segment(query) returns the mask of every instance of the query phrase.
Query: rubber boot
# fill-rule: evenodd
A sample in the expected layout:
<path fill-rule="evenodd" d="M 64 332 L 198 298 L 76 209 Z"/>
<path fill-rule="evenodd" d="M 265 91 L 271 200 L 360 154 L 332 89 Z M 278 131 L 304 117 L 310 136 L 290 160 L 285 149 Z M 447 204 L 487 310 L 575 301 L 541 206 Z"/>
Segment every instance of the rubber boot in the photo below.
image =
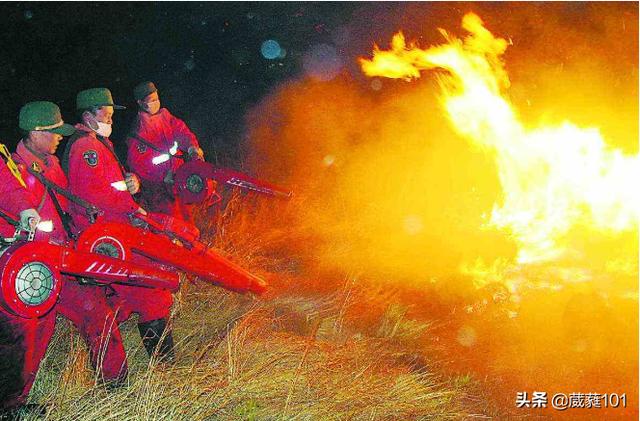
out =
<path fill-rule="evenodd" d="M 167 325 L 167 319 L 158 319 L 152 321 L 139 323 L 138 326 L 143 343 L 148 354 L 151 358 L 155 354 L 159 361 L 168 362 L 173 362 L 175 359 L 174 344 L 171 331 L 169 330 L 165 332 Z M 159 342 L 164 332 L 164 337 L 161 343 Z"/>

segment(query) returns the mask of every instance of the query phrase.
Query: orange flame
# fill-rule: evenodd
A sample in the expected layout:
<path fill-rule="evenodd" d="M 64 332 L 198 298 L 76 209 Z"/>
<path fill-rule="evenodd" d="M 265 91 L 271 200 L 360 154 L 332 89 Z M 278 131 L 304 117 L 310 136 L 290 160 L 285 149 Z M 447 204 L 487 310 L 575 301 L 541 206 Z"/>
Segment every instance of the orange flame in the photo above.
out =
<path fill-rule="evenodd" d="M 557 126 L 544 126 L 528 130 L 520 120 L 516 111 L 503 92 L 510 84 L 501 57 L 510 43 L 504 39 L 493 37 L 476 14 L 469 13 L 462 19 L 462 27 L 471 34 L 460 40 L 439 29 L 448 43 L 424 49 L 406 43 L 401 31 L 393 37 L 390 50 L 384 51 L 375 46 L 372 59 L 359 59 L 365 75 L 409 80 L 419 78 L 422 70 L 439 69 L 438 80 L 441 90 L 441 100 L 450 122 L 456 131 L 474 145 L 481 147 L 495 156 L 503 193 L 503 202 L 495 204 L 487 226 L 510 230 L 518 245 L 518 263 L 543 262 L 562 258 L 572 251 L 564 239 L 574 227 L 585 226 L 604 232 L 636 231 L 640 209 L 638 196 L 630 187 L 630 181 L 639 179 L 638 155 L 629 156 L 607 146 L 598 129 L 577 127 L 569 121 Z"/>
<path fill-rule="evenodd" d="M 364 84 L 346 72 L 330 82 L 301 78 L 282 85 L 247 115 L 250 165 L 260 175 L 295 188 L 297 196 L 282 217 L 281 230 L 273 230 L 274 218 L 265 219 L 274 238 L 283 237 L 283 248 L 300 259 L 300 267 L 313 276 L 314 290 L 332 291 L 344 277 L 372 288 L 370 294 L 390 303 L 398 301 L 411 307 L 415 315 L 446 322 L 433 333 L 449 351 L 461 357 L 455 365 L 500 381 L 491 394 L 501 400 L 521 390 L 624 390 L 637 397 L 638 199 L 629 191 L 637 175 L 637 7 L 594 3 L 576 10 L 563 5 L 526 4 L 498 6 L 475 3 L 472 8 L 483 11 L 514 37 L 514 43 L 494 37 L 474 14 L 464 17 L 469 36 L 458 39 L 443 31 L 445 42 L 421 50 L 398 34 L 387 52 L 377 48 L 372 59 L 360 61 L 367 74 L 392 77 L 400 80 L 376 78 Z M 411 8 L 413 18 L 427 13 L 432 21 L 448 22 L 456 12 L 447 4 Z M 374 320 L 365 307 L 358 307 L 364 320 Z M 422 77 L 429 68 L 436 82 Z M 509 67 L 503 66 L 502 57 L 509 57 Z M 627 155 L 609 145 L 624 147 Z M 580 19 L 581 25 L 565 25 Z"/>

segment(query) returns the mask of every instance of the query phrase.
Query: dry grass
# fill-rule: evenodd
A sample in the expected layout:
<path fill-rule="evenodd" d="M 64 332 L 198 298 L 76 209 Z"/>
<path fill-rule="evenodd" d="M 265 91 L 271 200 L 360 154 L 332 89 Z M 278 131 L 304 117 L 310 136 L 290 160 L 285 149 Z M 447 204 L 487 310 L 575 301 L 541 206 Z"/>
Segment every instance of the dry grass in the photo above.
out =
<path fill-rule="evenodd" d="M 224 250 L 249 269 L 261 273 L 274 284 L 275 290 L 267 299 L 259 300 L 203 285 L 185 282 L 176 297 L 173 321 L 178 357 L 175 365 L 162 365 L 148 359 L 140 342 L 134 319 L 121 326 L 131 367 L 128 384 L 116 390 L 106 390 L 89 368 L 85 346 L 68 322 L 59 320 L 57 331 L 30 398 L 34 402 L 47 403 L 50 408 L 45 420 L 191 420 L 234 419 L 264 420 L 287 419 L 462 419 L 476 416 L 479 406 L 470 399 L 477 387 L 470 376 L 448 378 L 438 373 L 437 362 L 424 359 L 431 351 L 423 348 L 430 324 L 408 318 L 406 308 L 382 295 L 369 293 L 362 282 L 354 282 L 352 278 L 332 280 L 315 289 L 318 283 L 302 271 L 299 264 L 281 252 L 285 238 L 277 228 L 250 236 L 264 212 L 239 213 L 239 202 L 233 199 L 225 212 L 211 219 L 213 226 L 208 227 L 213 245 Z M 371 310 L 366 316 L 359 310 L 367 305 Z"/>

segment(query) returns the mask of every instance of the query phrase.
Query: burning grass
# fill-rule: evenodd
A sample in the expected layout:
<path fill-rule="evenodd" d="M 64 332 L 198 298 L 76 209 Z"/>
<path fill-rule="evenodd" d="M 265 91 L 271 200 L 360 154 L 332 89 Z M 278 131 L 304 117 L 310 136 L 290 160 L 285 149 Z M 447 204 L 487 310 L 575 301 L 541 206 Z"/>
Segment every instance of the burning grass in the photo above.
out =
<path fill-rule="evenodd" d="M 45 419 L 107 420 L 116 419 L 200 420 L 205 419 L 462 419 L 488 410 L 472 399 L 478 387 L 470 376 L 447 377 L 438 371 L 438 360 L 425 357 L 431 351 L 422 345 L 430 323 L 407 318 L 407 308 L 392 300 L 392 296 L 367 292 L 364 284 L 353 279 L 329 279 L 321 284 L 300 269 L 300 263 L 282 253 L 282 237 L 275 222 L 274 231 L 254 233 L 262 218 L 275 218 L 260 202 L 249 204 L 232 197 L 224 213 L 208 217 L 213 245 L 228 252 L 236 261 L 268 278 L 276 289 L 263 301 L 184 281 L 176 300 L 173 322 L 178 356 L 176 364 L 168 366 L 149 360 L 140 343 L 134 319 L 127 321 L 122 328 L 130 366 L 128 385 L 117 390 L 105 390 L 89 367 L 85 345 L 68 322 L 61 320 L 30 397 L 31 401 L 47 403 L 50 409 Z M 284 211 L 277 220 L 287 219 Z M 369 311 L 361 313 L 364 305 Z"/>

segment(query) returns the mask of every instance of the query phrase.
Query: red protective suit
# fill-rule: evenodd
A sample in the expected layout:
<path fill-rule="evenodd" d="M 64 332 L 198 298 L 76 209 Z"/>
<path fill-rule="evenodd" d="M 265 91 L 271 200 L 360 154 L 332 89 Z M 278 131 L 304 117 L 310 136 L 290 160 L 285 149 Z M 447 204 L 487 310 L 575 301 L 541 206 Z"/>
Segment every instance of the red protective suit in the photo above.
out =
<path fill-rule="evenodd" d="M 50 233 L 36 231 L 35 240 L 48 240 L 60 244 L 64 243 L 68 239 L 63 227 L 62 222 L 51 197 L 47 192 L 45 187 L 33 176 L 27 172 L 27 168 L 34 166 L 41 170 L 42 176 L 64 188 L 67 188 L 67 180 L 61 168 L 57 157 L 52 155 L 45 156 L 39 155 L 28 149 L 23 140 L 17 144 L 16 152 L 12 156 L 18 167 L 27 186 L 26 193 L 20 185 L 14 186 L 10 192 L 3 192 L 7 195 L 7 202 L 17 202 L 21 206 L 25 206 L 24 200 L 29 202 L 29 206 L 14 210 L 14 215 L 18 215 L 19 211 L 31 207 L 37 210 L 43 220 L 52 220 L 54 230 Z M 68 209 L 66 198 L 55 195 L 58 201 L 63 209 Z M 15 207 L 15 204 L 8 203 L 8 207 Z M 11 182 L 15 181 L 12 176 Z"/>
<path fill-rule="evenodd" d="M 6 409 L 20 406 L 25 402 L 36 376 L 40 363 L 46 352 L 48 344 L 54 332 L 56 314 L 53 310 L 39 319 L 24 319 L 13 315 L 5 311 L 3 307 L 0 307 L 0 409 Z"/>
<path fill-rule="evenodd" d="M 105 221 L 128 223 L 130 214 L 136 211 L 139 206 L 128 191 L 119 191 L 110 184 L 125 179 L 125 169 L 120 165 L 110 140 L 105 138 L 99 139 L 95 132 L 82 124 L 78 124 L 76 133 L 69 139 L 65 153 L 65 159 L 68 170 L 69 188 L 71 192 L 96 206 L 105 212 L 100 218 Z M 118 321 L 124 321 L 133 313 L 139 313 L 139 322 L 146 322 L 168 317 L 173 300 L 170 292 L 165 290 L 145 289 L 119 285 L 112 285 L 115 294 L 109 296 L 109 302 L 118 312 Z M 74 217 L 81 229 L 90 224 L 83 210 L 72 206 Z M 149 260 L 134 254 L 134 259 L 149 265 Z"/>
<path fill-rule="evenodd" d="M 191 210 L 189 206 L 183 205 L 176 201 L 173 195 L 171 185 L 163 181 L 169 170 L 173 173 L 185 162 L 176 156 L 163 163 L 156 164 L 152 163 L 153 158 L 168 152 L 176 141 L 182 156 L 186 156 L 189 148 L 194 147 L 199 148 L 199 143 L 196 137 L 182 120 L 174 116 L 166 109 L 162 108 L 158 113 L 152 115 L 143 111 L 139 112 L 127 139 L 128 152 L 127 157 L 127 166 L 140 177 L 142 186 L 141 191 L 141 200 L 145 208 L 153 212 L 158 212 L 170 215 L 177 218 L 189 220 L 191 216 Z M 145 142 L 153 146 L 148 146 Z"/>
<path fill-rule="evenodd" d="M 100 210 L 104 210 L 104 220 L 126 223 L 129 221 L 128 215 L 135 212 L 139 206 L 128 191 L 120 191 L 110 185 L 114 182 L 123 181 L 125 177 L 125 171 L 119 163 L 114 151 L 112 142 L 107 138 L 98 139 L 96 133 L 82 124 L 77 124 L 75 134 L 69 138 L 64 154 L 63 163 L 68 176 L 70 192 L 97 206 Z M 80 230 L 86 228 L 90 223 L 83 209 L 72 204 L 71 208 L 77 225 Z"/>
<path fill-rule="evenodd" d="M 27 397 L 54 331 L 56 315 L 53 311 L 38 319 L 24 319 L 13 315 L 0 306 L 0 409 L 9 408 L 23 404 Z M 32 195 L 14 177 L 4 163 L 0 163 L 0 197 L 4 198 L 0 204 L 1 208 L 17 217 L 22 210 L 34 207 Z M 11 237 L 16 229 L 4 220 L 0 218 L 0 234 L 5 237 Z M 43 233 L 39 233 L 38 237 L 42 238 Z"/>
<path fill-rule="evenodd" d="M 77 279 L 66 278 L 55 310 L 38 320 L 29 320 L 21 319 L 4 312 L 4 327 L 13 339 L 3 340 L 1 347 L 8 347 L 19 354 L 21 348 L 24 355 L 22 364 L 23 368 L 20 393 L 6 393 L 12 397 L 5 407 L 23 403 L 29 392 L 41 360 L 45 353 L 54 328 L 56 312 L 62 314 L 74 324 L 89 346 L 92 364 L 96 368 L 100 361 L 100 370 L 105 380 L 121 380 L 127 373 L 126 356 L 114 314 L 107 300 L 104 288 L 79 284 Z M 56 157 L 49 155 L 41 155 L 31 150 L 21 141 L 18 145 L 13 157 L 28 188 L 23 188 L 5 166 L 0 169 L 0 194 L 4 199 L 1 205 L 3 209 L 17 216 L 24 209 L 33 208 L 37 210 L 43 220 L 52 220 L 54 230 L 50 233 L 37 230 L 35 239 L 60 244 L 65 243 L 68 239 L 52 198 L 43 185 L 26 170 L 37 166 L 45 177 L 63 188 L 67 188 L 67 180 Z M 4 235 L 11 235 L 14 228 L 2 220 L 1 230 Z M 67 200 L 63 197 L 56 195 L 61 208 L 67 210 Z"/>

